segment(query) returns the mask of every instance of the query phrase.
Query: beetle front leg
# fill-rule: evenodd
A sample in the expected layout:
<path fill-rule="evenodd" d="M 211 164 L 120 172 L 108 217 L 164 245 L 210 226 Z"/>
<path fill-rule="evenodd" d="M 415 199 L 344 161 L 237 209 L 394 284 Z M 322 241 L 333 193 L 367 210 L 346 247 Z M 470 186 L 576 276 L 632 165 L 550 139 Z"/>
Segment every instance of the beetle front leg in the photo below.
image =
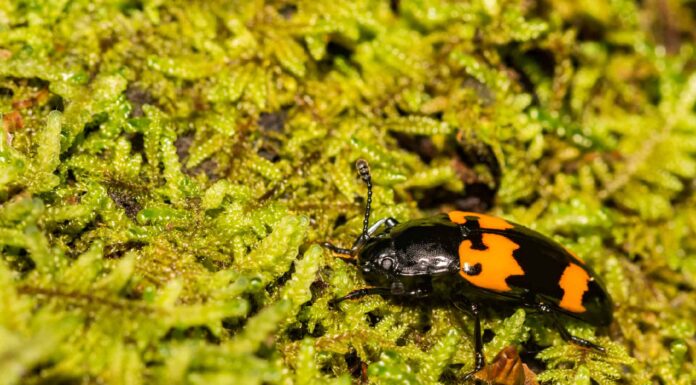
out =
<path fill-rule="evenodd" d="M 380 287 L 373 287 L 358 289 L 353 291 L 342 297 L 335 299 L 329 302 L 333 305 L 349 299 L 356 299 L 371 295 L 379 295 L 397 297 L 407 297 L 420 298 L 427 297 L 432 291 L 428 288 L 420 288 L 406 291 L 401 283 L 395 282 L 390 288 Z"/>
<path fill-rule="evenodd" d="M 392 295 L 392 291 L 390 288 L 374 287 L 364 288 L 355 290 L 342 297 L 335 299 L 330 301 L 330 304 L 334 305 L 349 299 L 355 299 L 370 295 Z"/>
<path fill-rule="evenodd" d="M 340 254 L 349 255 L 349 256 L 353 254 L 353 250 L 339 247 L 334 245 L 329 242 L 325 242 L 321 244 L 321 245 L 326 248 L 335 253 Z"/>

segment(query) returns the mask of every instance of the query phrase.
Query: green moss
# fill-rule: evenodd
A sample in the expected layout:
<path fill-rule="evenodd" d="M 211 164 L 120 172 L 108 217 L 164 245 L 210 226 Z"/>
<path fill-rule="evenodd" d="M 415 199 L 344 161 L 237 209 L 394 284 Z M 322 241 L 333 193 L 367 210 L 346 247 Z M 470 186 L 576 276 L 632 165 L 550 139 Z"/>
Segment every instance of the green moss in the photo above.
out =
<path fill-rule="evenodd" d="M 329 307 L 329 300 L 364 285 L 355 268 L 315 245 L 324 240 L 349 245 L 360 230 L 364 187 L 355 177 L 354 160 L 368 159 L 375 179 L 374 215 L 407 220 L 463 204 L 488 210 L 549 234 L 576 252 L 601 275 L 616 303 L 616 321 L 608 331 L 568 321 L 571 332 L 607 347 L 606 356 L 564 342 L 542 317 L 530 312 L 490 309 L 482 325 L 494 335 L 484 348 L 489 359 L 508 344 L 537 353 L 540 381 L 563 384 L 692 384 L 696 379 L 696 74 L 695 15 L 688 2 L 553 2 L 542 4 L 506 1 L 210 1 L 206 2 L 18 0 L 0 3 L 0 112 L 4 118 L 0 148 L 0 384 L 93 383 L 152 384 L 356 383 L 365 371 L 370 383 L 456 383 L 473 367 L 472 320 L 454 308 L 407 307 L 376 297 Z"/>

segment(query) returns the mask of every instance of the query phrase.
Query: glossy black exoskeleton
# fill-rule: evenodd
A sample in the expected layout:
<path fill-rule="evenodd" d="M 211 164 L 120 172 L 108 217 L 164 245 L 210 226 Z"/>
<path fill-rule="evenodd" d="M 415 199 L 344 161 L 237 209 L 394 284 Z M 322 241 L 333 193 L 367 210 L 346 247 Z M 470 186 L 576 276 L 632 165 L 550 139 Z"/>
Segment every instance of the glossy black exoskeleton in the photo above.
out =
<path fill-rule="evenodd" d="M 391 297 L 417 298 L 422 297 L 434 297 L 448 301 L 472 313 L 475 323 L 475 366 L 469 376 L 482 368 L 485 362 L 482 350 L 482 341 L 479 315 L 482 306 L 504 303 L 537 310 L 548 316 L 563 338 L 579 345 L 601 351 L 605 350 L 594 343 L 571 335 L 561 324 L 558 315 L 564 315 L 598 326 L 608 326 L 612 320 L 612 301 L 594 272 L 570 251 L 551 239 L 523 226 L 495 217 L 483 214 L 457 211 L 401 223 L 392 218 L 384 218 L 369 226 L 372 197 L 372 184 L 367 161 L 359 160 L 356 164 L 360 175 L 367 185 L 368 193 L 362 233 L 349 250 L 327 243 L 323 245 L 337 253 L 347 255 L 357 263 L 365 280 L 371 287 L 356 290 L 334 301 L 338 302 L 375 294 Z"/>

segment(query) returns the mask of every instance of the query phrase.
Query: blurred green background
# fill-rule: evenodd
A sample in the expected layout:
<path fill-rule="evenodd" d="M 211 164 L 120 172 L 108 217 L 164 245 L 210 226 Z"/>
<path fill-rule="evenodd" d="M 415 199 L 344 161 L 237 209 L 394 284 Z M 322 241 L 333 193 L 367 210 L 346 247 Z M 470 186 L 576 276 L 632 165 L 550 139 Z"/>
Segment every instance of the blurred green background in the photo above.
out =
<path fill-rule="evenodd" d="M 354 267 L 316 246 L 323 240 L 349 245 L 361 229 L 364 189 L 352 166 L 358 157 L 369 160 L 375 180 L 374 219 L 390 215 L 402 221 L 453 208 L 486 211 L 532 227 L 571 248 L 599 273 L 616 303 L 614 325 L 603 330 L 567 320 L 571 332 L 608 348 L 603 355 L 564 342 L 543 317 L 525 310 L 488 309 L 484 323 L 488 360 L 508 345 L 516 348 L 542 384 L 693 384 L 696 380 L 696 1 L 554 1 L 324 0 L 318 1 L 0 0 L 0 333 L 0 384 L 456 384 L 473 365 L 472 319 L 453 307 L 405 306 L 375 296 L 330 307 L 327 302 L 365 284 Z"/>

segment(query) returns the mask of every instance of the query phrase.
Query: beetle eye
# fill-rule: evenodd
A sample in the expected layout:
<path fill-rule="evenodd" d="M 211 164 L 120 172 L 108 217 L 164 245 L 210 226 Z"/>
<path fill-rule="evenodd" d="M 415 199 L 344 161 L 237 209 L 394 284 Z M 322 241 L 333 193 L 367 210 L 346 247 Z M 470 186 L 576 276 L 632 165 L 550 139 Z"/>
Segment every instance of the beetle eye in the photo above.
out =
<path fill-rule="evenodd" d="M 391 258 L 385 258 L 381 260 L 380 265 L 382 269 L 387 271 L 391 270 L 394 266 L 394 260 Z"/>

